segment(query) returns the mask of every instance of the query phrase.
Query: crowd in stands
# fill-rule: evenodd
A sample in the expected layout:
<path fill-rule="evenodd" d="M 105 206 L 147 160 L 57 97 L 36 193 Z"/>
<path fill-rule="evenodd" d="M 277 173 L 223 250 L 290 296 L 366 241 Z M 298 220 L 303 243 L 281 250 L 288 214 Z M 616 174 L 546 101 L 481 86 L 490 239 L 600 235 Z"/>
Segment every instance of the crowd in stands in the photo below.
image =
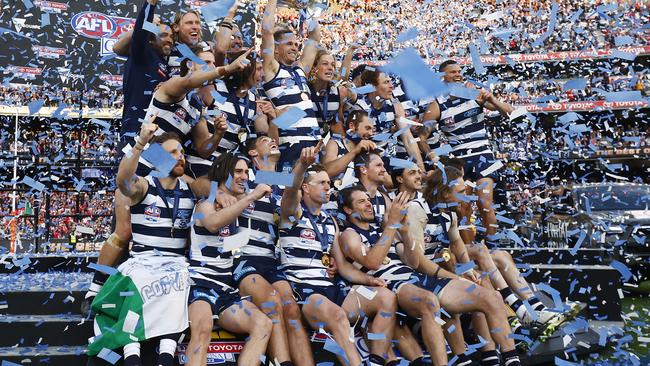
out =
<path fill-rule="evenodd" d="M 123 96 L 120 90 L 115 90 L 95 89 L 85 90 L 82 95 L 79 91 L 74 91 L 64 87 L 55 86 L 25 85 L 16 85 L 4 86 L 0 86 L 0 106 L 25 106 L 32 102 L 39 101 L 43 101 L 43 107 L 58 107 L 63 104 L 73 107 L 78 108 L 81 100 L 83 107 L 94 108 L 122 108 L 123 104 Z"/>
<path fill-rule="evenodd" d="M 15 222 L 17 231 L 21 233 L 21 237 L 25 239 L 32 239 L 36 237 L 43 239 L 47 237 L 46 228 L 46 223 L 49 223 L 49 238 L 54 239 L 64 239 L 75 233 L 77 225 L 92 229 L 94 234 L 77 233 L 77 237 L 89 239 L 110 236 L 114 196 L 112 191 L 84 192 L 67 191 L 63 192 L 52 192 L 45 195 L 25 195 L 19 194 L 16 204 L 17 210 L 12 212 L 13 200 L 13 195 L 11 191 L 0 191 L 0 236 L 7 237 L 11 229 L 12 219 L 17 219 Z M 34 217 L 38 213 L 38 229 L 34 230 Z M 49 200 L 49 211 L 45 211 L 46 205 L 45 199 Z M 21 213 L 24 217 L 16 217 Z"/>
<path fill-rule="evenodd" d="M 603 1 L 569 0 L 551 1 L 509 0 L 499 1 L 487 0 L 472 2 L 450 2 L 441 0 L 419 1 L 392 0 L 388 1 L 336 0 L 323 18 L 324 24 L 322 43 L 336 53 L 344 53 L 352 42 L 360 43 L 355 58 L 370 60 L 385 60 L 391 57 L 399 47 L 416 46 L 424 56 L 433 57 L 437 56 L 450 57 L 469 56 L 468 47 L 474 43 L 483 54 L 537 53 L 541 52 L 592 49 L 605 49 L 618 46 L 647 44 L 650 34 L 643 24 L 648 24 L 649 16 L 646 1 L 624 1 L 617 4 Z M 548 34 L 553 2 L 558 4 L 555 27 Z M 417 40 L 405 40 L 407 31 L 413 27 L 418 35 Z M 284 20 L 296 20 L 296 15 L 285 15 Z M 537 42 L 542 36 L 545 41 Z"/>

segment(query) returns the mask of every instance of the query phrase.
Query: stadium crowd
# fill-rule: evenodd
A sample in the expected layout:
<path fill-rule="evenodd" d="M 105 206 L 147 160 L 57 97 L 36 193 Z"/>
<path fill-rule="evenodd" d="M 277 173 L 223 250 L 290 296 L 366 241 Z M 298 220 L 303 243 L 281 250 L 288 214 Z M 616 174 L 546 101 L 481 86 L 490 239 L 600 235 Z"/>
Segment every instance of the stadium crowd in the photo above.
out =
<path fill-rule="evenodd" d="M 643 27 L 649 20 L 647 3 L 642 1 L 624 1 L 616 3 L 583 0 L 537 1 L 520 0 L 461 2 L 450 3 L 441 0 L 423 1 L 382 1 L 345 0 L 333 2 L 332 10 L 323 15 L 323 44 L 335 54 L 344 54 L 352 43 L 361 43 L 354 57 L 363 60 L 385 60 L 394 55 L 396 50 L 403 46 L 413 46 L 419 49 L 423 57 L 461 57 L 469 55 L 468 46 L 475 43 L 483 54 L 536 53 L 590 49 L 606 49 L 619 46 L 647 44 L 650 36 L 648 29 Z M 552 12 L 552 3 L 557 4 L 555 27 L 547 34 Z M 413 28 L 419 36 L 416 40 L 410 40 L 404 33 Z M 295 13 L 288 13 L 283 20 L 298 21 Z M 542 36 L 547 42 L 534 42 Z"/>

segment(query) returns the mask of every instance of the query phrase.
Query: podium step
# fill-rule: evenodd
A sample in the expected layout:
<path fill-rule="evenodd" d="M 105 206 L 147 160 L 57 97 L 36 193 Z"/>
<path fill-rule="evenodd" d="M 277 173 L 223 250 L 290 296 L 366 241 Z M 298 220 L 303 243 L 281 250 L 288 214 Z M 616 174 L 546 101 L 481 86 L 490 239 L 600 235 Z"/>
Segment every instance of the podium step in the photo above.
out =
<path fill-rule="evenodd" d="M 85 319 L 79 315 L 62 314 L 60 315 L 5 315 L 0 318 L 0 327 L 3 331 L 0 334 L 0 347 L 33 347 L 38 345 L 51 346 L 73 346 L 86 344 L 92 333 L 93 321 Z"/>
<path fill-rule="evenodd" d="M 85 365 L 87 357 L 85 356 L 86 346 L 58 347 L 51 347 L 43 346 L 41 347 L 0 347 L 0 360 L 14 363 L 20 365 L 39 365 L 58 366 Z"/>

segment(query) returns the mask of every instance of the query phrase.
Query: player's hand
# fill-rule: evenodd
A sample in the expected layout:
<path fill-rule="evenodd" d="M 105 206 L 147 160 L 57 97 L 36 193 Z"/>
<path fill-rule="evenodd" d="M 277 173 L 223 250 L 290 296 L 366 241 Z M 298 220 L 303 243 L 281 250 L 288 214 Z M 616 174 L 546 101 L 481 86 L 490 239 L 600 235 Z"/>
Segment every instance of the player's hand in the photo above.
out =
<path fill-rule="evenodd" d="M 218 190 L 217 192 L 216 199 L 217 202 L 221 207 L 226 208 L 231 206 L 237 203 L 238 201 L 235 197 L 227 193 L 222 190 Z"/>
<path fill-rule="evenodd" d="M 479 284 L 480 284 L 480 277 L 473 268 L 463 274 L 462 275 L 464 278 L 474 283 Z"/>
<path fill-rule="evenodd" d="M 491 101 L 494 96 L 492 93 L 484 89 L 481 89 L 479 93 L 479 95 L 477 99 L 478 102 L 483 103 Z"/>
<path fill-rule="evenodd" d="M 300 163 L 307 167 L 313 164 L 316 160 L 319 154 L 323 144 L 322 140 L 318 140 L 320 141 L 315 146 L 311 147 L 307 147 L 302 149 L 300 159 Z"/>
<path fill-rule="evenodd" d="M 228 125 L 226 117 L 224 114 L 222 114 L 214 118 L 213 122 L 215 130 L 215 134 L 217 134 L 223 136 L 227 130 L 228 129 Z"/>
<path fill-rule="evenodd" d="M 370 286 L 381 287 L 386 287 L 387 285 L 386 281 L 384 279 L 373 277 L 371 277 L 369 283 Z"/>
<path fill-rule="evenodd" d="M 272 188 L 269 185 L 265 184 L 258 184 L 255 188 L 251 193 L 252 198 L 256 200 L 261 198 L 265 196 L 269 196 L 272 192 Z"/>
<path fill-rule="evenodd" d="M 388 216 L 388 220 L 387 222 L 388 226 L 394 226 L 400 223 L 404 219 L 406 212 L 406 204 L 408 203 L 409 195 L 404 192 L 400 192 L 392 203 Z"/>
<path fill-rule="evenodd" d="M 264 114 L 273 119 L 277 117 L 277 114 L 273 105 L 270 101 L 266 100 L 257 100 L 256 102 L 258 109 L 258 113 Z"/>
<path fill-rule="evenodd" d="M 250 64 L 250 60 L 248 60 L 248 55 L 252 52 L 253 48 L 249 48 L 249 49 L 232 62 L 229 64 L 225 66 L 226 72 L 228 74 L 229 74 L 243 70 Z"/>
<path fill-rule="evenodd" d="M 335 259 L 332 255 L 330 258 L 330 264 L 327 269 L 327 274 L 329 278 L 334 278 L 338 270 L 337 264 Z"/>
<path fill-rule="evenodd" d="M 150 115 L 147 119 L 147 123 L 142 124 L 139 135 L 139 142 L 144 145 L 150 142 L 153 137 L 154 137 L 155 133 L 158 129 L 158 125 L 152 122 L 156 119 L 156 115 Z"/>
<path fill-rule="evenodd" d="M 373 141 L 369 140 L 361 140 L 355 147 L 355 151 L 356 155 L 362 154 L 362 153 L 374 150 L 378 147 L 376 145 Z"/>

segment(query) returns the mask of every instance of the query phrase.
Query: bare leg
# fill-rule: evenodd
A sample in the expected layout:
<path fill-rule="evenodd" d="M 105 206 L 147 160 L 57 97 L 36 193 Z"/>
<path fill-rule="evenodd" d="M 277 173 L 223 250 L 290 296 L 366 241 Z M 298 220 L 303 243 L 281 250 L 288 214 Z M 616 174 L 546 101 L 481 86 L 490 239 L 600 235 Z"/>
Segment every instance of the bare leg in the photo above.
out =
<path fill-rule="evenodd" d="M 472 206 L 470 202 L 459 202 L 459 226 L 469 225 L 472 212 Z M 469 228 L 460 228 L 459 233 L 464 243 L 468 244 L 473 242 L 476 236 L 474 231 Z M 466 189 L 466 195 L 472 195 L 473 193 L 472 188 L 468 186 Z"/>
<path fill-rule="evenodd" d="M 432 293 L 411 284 L 406 284 L 399 288 L 398 297 L 398 305 L 411 316 L 420 317 L 422 320 L 422 337 L 426 348 L 432 358 L 433 364 L 439 366 L 446 365 L 448 361 L 445 346 L 445 339 L 441 327 L 436 321 L 436 314 L 440 309 L 438 298 Z"/>
<path fill-rule="evenodd" d="M 198 300 L 189 305 L 189 317 L 191 336 L 190 341 L 186 350 L 186 355 L 188 358 L 187 366 L 193 366 L 206 365 L 207 361 L 207 350 L 210 342 L 213 325 L 212 311 L 209 303 L 201 300 Z"/>
<path fill-rule="evenodd" d="M 509 351 L 514 349 L 514 343 L 512 338 L 510 338 L 511 330 L 506 316 L 504 303 L 500 295 L 497 291 L 489 290 L 465 280 L 460 280 L 454 279 L 445 287 L 440 297 L 440 302 L 443 308 L 448 311 L 454 313 L 461 313 L 478 311 L 484 313 L 489 326 L 490 332 L 493 338 L 503 351 Z M 470 286 L 474 288 L 469 290 Z"/>
<path fill-rule="evenodd" d="M 253 303 L 272 320 L 273 328 L 269 342 L 269 355 L 272 360 L 276 359 L 280 362 L 290 361 L 289 345 L 287 338 L 286 325 L 282 313 L 281 298 L 277 291 L 261 276 L 257 274 L 253 274 L 245 277 L 239 285 L 239 289 L 244 296 L 252 296 Z"/>
<path fill-rule="evenodd" d="M 467 349 L 465 343 L 462 329 L 460 319 L 458 315 L 454 315 L 451 319 L 447 321 L 443 327 L 442 327 L 447 341 L 454 355 L 461 355 L 465 353 Z M 452 332 L 448 332 L 451 327 L 454 330 Z"/>
<path fill-rule="evenodd" d="M 397 309 L 397 302 L 395 294 L 391 291 L 385 288 L 373 288 L 376 292 L 375 297 L 371 300 L 359 295 L 355 292 L 351 291 L 344 301 L 341 307 L 345 310 L 351 322 L 355 322 L 362 313 L 369 317 L 373 317 L 372 322 L 368 329 L 370 333 L 377 334 L 384 334 L 383 338 L 369 341 L 370 353 L 387 359 L 387 352 L 391 345 L 391 341 L 393 336 L 395 323 L 395 313 Z"/>
<path fill-rule="evenodd" d="M 395 334 L 394 338 L 398 340 L 397 346 L 402 356 L 408 360 L 412 361 L 423 356 L 424 355 L 415 337 L 407 326 L 404 325 L 400 326 L 395 326 Z"/>
<path fill-rule="evenodd" d="M 507 283 L 510 288 L 522 299 L 526 300 L 533 296 L 533 293 L 528 283 L 522 275 L 513 260 L 511 255 L 507 252 L 502 250 L 494 250 L 491 255 L 494 262 L 500 273 Z"/>
<path fill-rule="evenodd" d="M 477 263 L 481 271 L 488 273 L 490 279 L 495 288 L 499 290 L 508 287 L 508 284 L 499 271 L 492 257 L 488 248 L 484 244 L 478 243 L 473 243 L 466 246 L 469 257 Z"/>
<path fill-rule="evenodd" d="M 354 340 L 350 340 L 350 326 L 347 314 L 343 309 L 335 304 L 325 297 L 319 294 L 313 294 L 307 298 L 306 302 L 303 306 L 302 310 L 305 317 L 313 329 L 323 328 L 331 333 L 334 340 L 342 349 L 345 354 L 345 360 L 341 355 L 337 355 L 340 361 L 344 365 L 358 366 L 363 362 L 355 344 Z"/>
<path fill-rule="evenodd" d="M 261 356 L 265 354 L 267 346 L 272 330 L 272 321 L 257 308 L 253 303 L 244 300 L 240 303 L 235 304 L 225 310 L 220 314 L 218 322 L 219 326 L 230 332 L 237 333 L 244 333 L 249 335 L 245 344 L 239 356 L 237 364 L 242 366 L 257 365 L 261 364 Z"/>
<path fill-rule="evenodd" d="M 291 358 L 295 365 L 313 366 L 315 364 L 311 350 L 311 344 L 306 331 L 302 323 L 302 314 L 300 308 L 294 299 L 290 285 L 287 281 L 279 281 L 272 284 L 279 294 L 281 299 L 283 317 L 285 322 L 285 329 L 287 333 L 287 338 L 290 339 L 289 346 Z M 307 353 L 305 350 L 309 350 Z"/>
<path fill-rule="evenodd" d="M 493 208 L 491 207 L 493 203 L 493 197 L 494 181 L 490 178 L 483 178 L 476 181 L 477 189 L 475 192 L 478 197 L 477 203 L 482 222 L 486 230 L 486 234 L 490 236 L 495 234 L 497 230 L 496 224 L 497 222 L 495 213 Z"/>

